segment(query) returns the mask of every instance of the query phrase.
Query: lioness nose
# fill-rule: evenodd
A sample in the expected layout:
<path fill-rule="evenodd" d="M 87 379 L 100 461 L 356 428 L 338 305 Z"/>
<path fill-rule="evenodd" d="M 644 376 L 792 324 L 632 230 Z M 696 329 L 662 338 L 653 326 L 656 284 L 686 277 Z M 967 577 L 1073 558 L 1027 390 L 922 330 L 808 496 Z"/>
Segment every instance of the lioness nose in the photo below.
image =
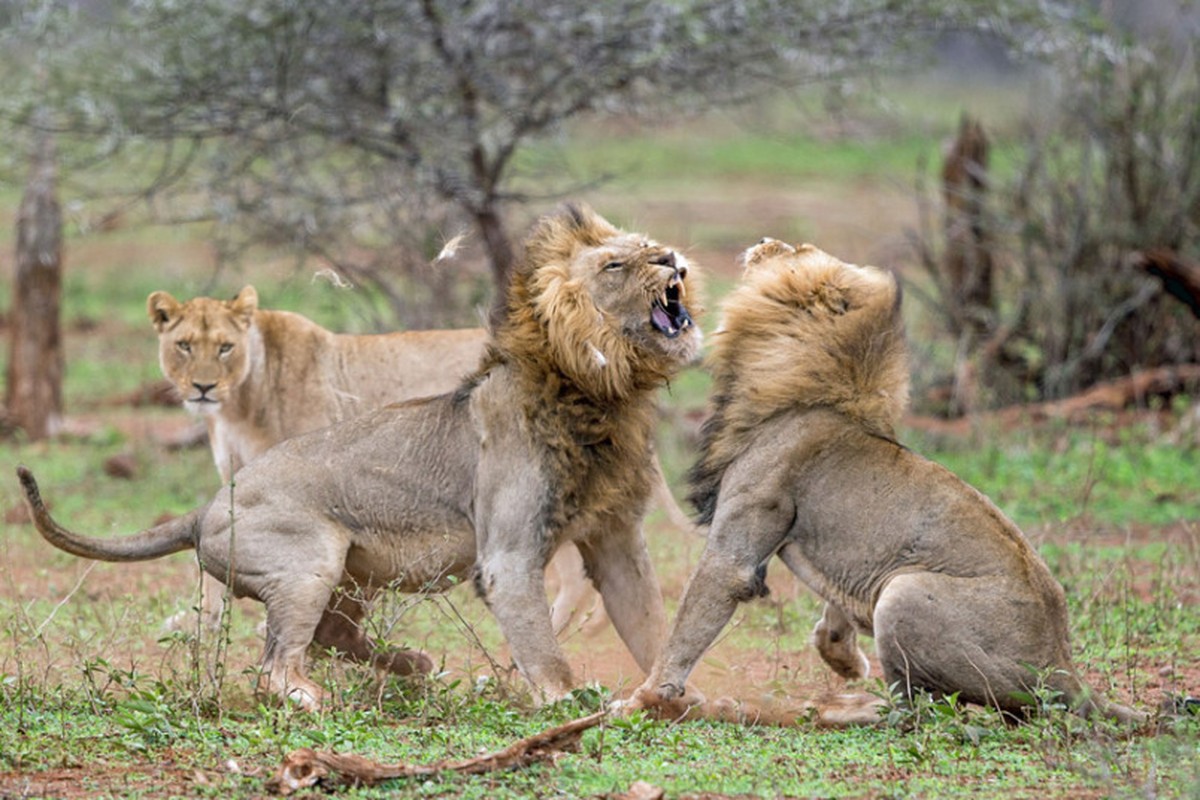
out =
<path fill-rule="evenodd" d="M 217 383 L 205 383 L 193 382 L 194 388 L 199 392 L 200 396 L 205 396 L 210 391 L 216 387 Z"/>
<path fill-rule="evenodd" d="M 676 266 L 676 257 L 673 251 L 666 251 L 668 252 L 655 257 L 652 261 L 654 264 L 667 266 L 672 268 Z"/>

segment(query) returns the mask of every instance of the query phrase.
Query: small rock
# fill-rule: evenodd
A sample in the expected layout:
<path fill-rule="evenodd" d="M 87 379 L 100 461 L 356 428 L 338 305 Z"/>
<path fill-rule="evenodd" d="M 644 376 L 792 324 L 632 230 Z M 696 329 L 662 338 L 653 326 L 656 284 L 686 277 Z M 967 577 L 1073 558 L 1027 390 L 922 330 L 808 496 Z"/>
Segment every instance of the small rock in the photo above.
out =
<path fill-rule="evenodd" d="M 640 780 L 633 783 L 628 792 L 617 796 L 616 800 L 662 800 L 665 795 L 665 791 L 661 788 Z"/>
<path fill-rule="evenodd" d="M 128 453 L 121 453 L 108 458 L 104 463 L 103 468 L 104 472 L 111 477 L 121 479 L 132 479 L 137 473 L 137 462 L 134 456 Z"/>

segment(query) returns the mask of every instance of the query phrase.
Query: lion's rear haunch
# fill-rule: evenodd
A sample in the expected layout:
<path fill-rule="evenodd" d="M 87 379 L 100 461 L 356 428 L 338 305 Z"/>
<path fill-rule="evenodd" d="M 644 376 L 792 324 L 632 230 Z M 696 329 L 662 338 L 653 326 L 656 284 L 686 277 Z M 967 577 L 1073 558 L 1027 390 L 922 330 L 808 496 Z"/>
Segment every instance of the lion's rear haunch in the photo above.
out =
<path fill-rule="evenodd" d="M 64 528 L 53 519 L 44 503 L 36 480 L 32 472 L 23 466 L 17 466 L 17 472 L 33 523 L 43 538 L 56 547 L 73 555 L 98 560 L 118 562 L 150 560 L 195 547 L 197 523 L 207 505 L 166 523 L 130 536 L 114 539 L 101 539 L 82 536 Z"/>

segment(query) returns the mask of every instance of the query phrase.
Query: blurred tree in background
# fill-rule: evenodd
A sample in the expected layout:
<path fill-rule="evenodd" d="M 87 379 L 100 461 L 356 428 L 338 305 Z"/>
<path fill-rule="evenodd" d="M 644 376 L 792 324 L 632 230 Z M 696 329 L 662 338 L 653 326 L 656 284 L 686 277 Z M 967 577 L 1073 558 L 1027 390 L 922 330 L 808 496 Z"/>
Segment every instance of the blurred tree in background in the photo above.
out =
<path fill-rule="evenodd" d="M 560 195 L 577 186 L 571 175 L 523 174 L 518 157 L 524 145 L 557 132 L 566 121 L 605 115 L 664 116 L 751 100 L 762 93 L 916 61 L 938 30 L 987 31 L 1030 50 L 1056 49 L 1070 14 L 1044 0 L 856 0 L 355 0 L 35 0 L 0 4 L 0 33 L 17 47 L 5 52 L 6 97 L 0 101 L 0 118 L 27 126 L 35 100 L 56 112 L 50 126 L 76 155 L 124 164 L 124 179 L 160 220 L 211 220 L 229 256 L 252 244 L 285 245 L 319 259 L 351 282 L 371 286 L 389 301 L 393 326 L 463 323 L 461 312 L 503 286 L 518 250 L 513 231 L 524 204 Z M 428 266 L 446 237 L 461 230 L 480 246 L 491 279 L 483 287 Z M 52 79 L 40 92 L 23 76 L 33 51 Z M 46 46 L 47 27 L 68 27 L 76 33 L 69 46 Z"/>
<path fill-rule="evenodd" d="M 64 365 L 60 320 L 60 304 L 62 273 L 62 213 L 57 194 L 57 169 L 53 136 L 44 133 L 34 144 L 29 175 L 18 211 L 16 224 L 15 271 L 9 357 L 5 374 L 5 427 L 20 428 L 31 441 L 55 435 L 61 426 L 63 409 L 62 384 Z"/>
<path fill-rule="evenodd" d="M 1014 403 L 1066 398 L 1096 384 L 1148 370 L 1200 362 L 1200 332 L 1188 300 L 1166 276 L 1153 277 L 1165 257 L 1182 276 L 1200 272 L 1200 83 L 1193 37 L 1178 37 L 1179 25 L 1166 37 L 1096 38 L 1086 47 L 1062 52 L 1053 65 L 1057 103 L 1026 119 L 1014 176 L 976 175 L 989 190 L 985 209 L 975 208 L 971 220 L 988 244 L 988 271 L 995 283 L 987 303 L 967 302 L 955 288 L 956 245 L 952 237 L 923 233 L 919 250 L 934 287 L 932 307 L 958 345 L 950 411 L 959 412 Z M 1158 382 L 1168 394 L 1193 388 L 1167 380 Z M 965 199 L 943 203 L 951 214 Z M 1160 260 L 1157 268 L 1146 260 L 1150 251 Z"/>

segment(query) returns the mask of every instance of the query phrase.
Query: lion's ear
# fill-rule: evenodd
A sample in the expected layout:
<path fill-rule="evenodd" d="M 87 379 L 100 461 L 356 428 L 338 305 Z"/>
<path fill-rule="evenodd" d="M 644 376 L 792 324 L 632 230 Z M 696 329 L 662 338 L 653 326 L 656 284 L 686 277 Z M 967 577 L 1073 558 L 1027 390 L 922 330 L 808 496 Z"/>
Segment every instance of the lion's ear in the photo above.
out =
<path fill-rule="evenodd" d="M 597 246 L 607 239 L 620 233 L 608 220 L 598 214 L 588 204 L 572 202 L 565 205 L 559 216 L 561 222 L 571 237 L 587 246 Z"/>
<path fill-rule="evenodd" d="M 571 202 L 566 204 L 562 211 L 562 218 L 568 229 L 576 234 L 593 226 L 598 215 L 594 211 L 590 206 L 584 203 Z"/>
<path fill-rule="evenodd" d="M 235 314 L 243 317 L 248 322 L 257 310 L 258 306 L 258 297 L 256 289 L 251 285 L 246 285 L 229 304 L 231 311 Z"/>
<path fill-rule="evenodd" d="M 156 330 L 160 333 L 166 329 L 172 320 L 178 316 L 181 305 L 173 296 L 164 291 L 155 291 L 148 296 L 147 303 L 147 313 Z"/>

